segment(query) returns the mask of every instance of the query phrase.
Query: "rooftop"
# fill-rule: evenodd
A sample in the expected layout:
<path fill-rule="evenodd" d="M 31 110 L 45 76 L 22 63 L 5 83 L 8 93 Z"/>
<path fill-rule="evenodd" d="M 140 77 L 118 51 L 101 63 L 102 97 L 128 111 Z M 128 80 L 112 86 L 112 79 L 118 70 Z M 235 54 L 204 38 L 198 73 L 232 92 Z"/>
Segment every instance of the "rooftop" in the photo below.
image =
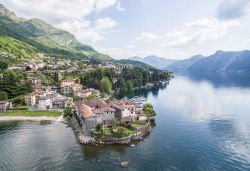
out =
<path fill-rule="evenodd" d="M 112 105 L 114 106 L 122 109 L 133 108 L 137 107 L 138 106 L 134 103 L 123 99 L 121 100 L 116 100 L 112 101 Z"/>
<path fill-rule="evenodd" d="M 78 109 L 78 111 L 83 118 L 88 118 L 96 116 L 95 115 L 92 110 L 92 108 L 88 106 L 83 103 L 76 103 L 76 105 Z"/>
<path fill-rule="evenodd" d="M 85 102 L 85 104 L 91 107 L 101 107 L 107 104 L 104 100 L 100 99 L 96 99 L 94 100 L 89 100 Z"/>

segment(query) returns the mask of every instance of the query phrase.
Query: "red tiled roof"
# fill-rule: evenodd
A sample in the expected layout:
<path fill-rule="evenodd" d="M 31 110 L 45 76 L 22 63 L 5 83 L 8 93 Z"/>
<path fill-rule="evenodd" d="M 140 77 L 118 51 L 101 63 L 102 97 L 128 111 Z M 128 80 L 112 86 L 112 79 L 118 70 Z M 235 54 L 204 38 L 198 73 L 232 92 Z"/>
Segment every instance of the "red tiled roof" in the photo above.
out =
<path fill-rule="evenodd" d="M 111 103 L 114 105 L 119 107 L 120 108 L 124 109 L 131 108 L 135 108 L 137 105 L 134 103 L 123 99 L 121 100 L 115 100 Z"/>
<path fill-rule="evenodd" d="M 100 99 L 95 99 L 97 100 L 90 100 L 85 102 L 85 104 L 91 107 L 97 107 L 95 106 L 101 107 L 107 104 L 104 100 Z"/>
<path fill-rule="evenodd" d="M 101 108 L 98 108 L 93 110 L 93 113 L 98 114 L 102 114 L 106 112 L 115 112 L 116 110 L 110 107 L 105 107 Z"/>
<path fill-rule="evenodd" d="M 91 107 L 88 106 L 82 103 L 77 103 L 76 105 L 78 109 L 78 111 L 83 118 L 88 118 L 96 116 L 95 115 L 92 110 Z"/>

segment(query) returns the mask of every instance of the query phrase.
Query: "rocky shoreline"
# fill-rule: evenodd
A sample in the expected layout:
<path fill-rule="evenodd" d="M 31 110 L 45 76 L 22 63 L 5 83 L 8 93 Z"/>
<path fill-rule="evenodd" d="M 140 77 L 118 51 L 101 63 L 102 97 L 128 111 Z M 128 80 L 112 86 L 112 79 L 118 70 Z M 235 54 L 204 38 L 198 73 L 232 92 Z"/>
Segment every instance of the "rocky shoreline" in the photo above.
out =
<path fill-rule="evenodd" d="M 150 122 L 139 130 L 127 137 L 118 138 L 114 137 L 105 137 L 100 139 L 96 139 L 90 136 L 86 135 L 82 133 L 79 125 L 74 117 L 67 119 L 67 123 L 72 129 L 75 135 L 78 142 L 78 143 L 86 145 L 92 145 L 96 144 L 109 145 L 115 144 L 119 145 L 124 144 L 128 144 L 132 142 L 132 141 L 141 140 L 150 134 L 151 129 L 151 125 Z"/>

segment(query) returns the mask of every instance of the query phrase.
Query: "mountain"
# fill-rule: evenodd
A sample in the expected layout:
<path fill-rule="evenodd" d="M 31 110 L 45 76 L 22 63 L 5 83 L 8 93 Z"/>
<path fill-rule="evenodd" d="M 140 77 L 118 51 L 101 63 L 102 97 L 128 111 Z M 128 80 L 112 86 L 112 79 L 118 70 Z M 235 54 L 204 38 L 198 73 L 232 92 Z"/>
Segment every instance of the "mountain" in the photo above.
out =
<path fill-rule="evenodd" d="M 201 59 L 192 65 L 188 68 L 187 69 L 188 72 L 201 72 L 205 73 L 214 72 L 250 72 L 250 51 L 246 50 L 244 51 L 230 51 L 226 52 L 222 51 L 218 51 L 212 55 L 209 56 Z"/>
<path fill-rule="evenodd" d="M 39 19 L 26 19 L 18 17 L 15 13 L 9 10 L 0 3 L 0 60 L 3 60 L 9 63 L 18 62 L 34 58 L 38 58 L 44 55 L 46 56 L 63 58 L 80 59 L 78 60 L 85 59 L 103 61 L 114 60 L 107 55 L 102 54 L 93 49 L 91 46 L 83 44 L 76 39 L 75 36 L 68 32 L 54 27 L 46 22 Z"/>
<path fill-rule="evenodd" d="M 115 61 L 119 64 L 127 64 L 138 67 L 148 68 L 152 68 L 154 67 L 143 62 L 133 60 L 127 59 L 122 59 L 120 60 Z"/>
<path fill-rule="evenodd" d="M 194 56 L 190 58 L 182 60 L 177 60 L 179 61 L 174 62 L 168 66 L 164 68 L 170 70 L 174 72 L 184 72 L 191 66 L 203 58 L 205 57 L 201 55 L 197 55 L 195 56 Z"/>
<path fill-rule="evenodd" d="M 144 57 L 146 58 L 135 57 L 129 58 L 137 61 L 141 61 L 148 64 L 156 67 L 160 69 L 164 69 L 172 71 L 176 73 L 206 73 L 233 72 L 250 72 L 250 51 L 247 50 L 243 51 L 230 51 L 226 52 L 221 50 L 209 56 L 207 56 L 197 55 L 187 59 L 181 60 L 172 60 L 164 58 L 160 58 L 155 56 Z"/>
<path fill-rule="evenodd" d="M 177 60 L 173 60 L 160 57 L 154 55 L 152 56 L 148 56 L 143 58 L 141 57 L 136 56 L 134 57 L 129 58 L 130 60 L 139 61 L 147 64 L 159 69 L 163 69 L 165 68 L 176 61 Z"/>

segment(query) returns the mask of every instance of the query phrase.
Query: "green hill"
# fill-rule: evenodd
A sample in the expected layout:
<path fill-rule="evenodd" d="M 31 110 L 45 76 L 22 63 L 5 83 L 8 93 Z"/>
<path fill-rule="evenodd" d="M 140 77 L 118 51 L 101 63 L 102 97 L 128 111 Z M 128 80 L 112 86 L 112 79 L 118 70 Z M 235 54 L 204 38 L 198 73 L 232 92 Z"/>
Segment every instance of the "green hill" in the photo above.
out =
<path fill-rule="evenodd" d="M 93 49 L 91 46 L 80 43 L 72 34 L 63 30 L 58 29 L 47 23 L 39 19 L 31 19 L 29 20 L 22 18 L 16 16 L 15 13 L 9 10 L 0 4 L 0 60 L 3 60 L 11 64 L 26 60 L 33 58 L 38 58 L 42 56 L 41 54 L 46 56 L 62 58 L 79 59 L 77 60 L 85 59 L 101 61 L 106 61 L 113 60 L 110 56 L 102 54 Z"/>

